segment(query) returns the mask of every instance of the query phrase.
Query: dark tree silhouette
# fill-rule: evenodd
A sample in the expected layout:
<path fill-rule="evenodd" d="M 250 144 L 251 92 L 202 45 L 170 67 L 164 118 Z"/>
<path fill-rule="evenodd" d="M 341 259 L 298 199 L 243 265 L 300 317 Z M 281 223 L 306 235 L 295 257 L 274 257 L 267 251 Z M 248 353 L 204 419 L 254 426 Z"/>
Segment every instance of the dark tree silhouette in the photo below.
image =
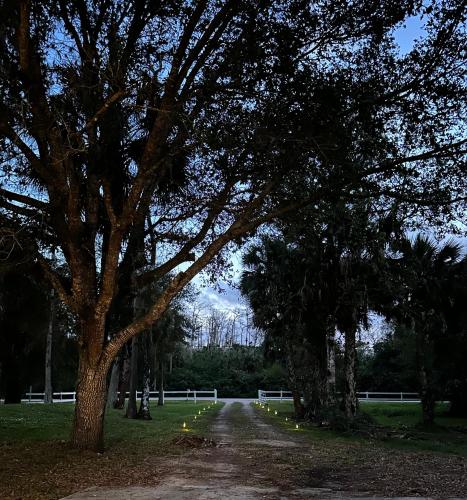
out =
<path fill-rule="evenodd" d="M 416 201 L 430 209 L 464 198 L 465 139 L 459 122 L 465 109 L 465 77 L 461 61 L 465 48 L 465 1 L 429 3 L 358 0 L 351 3 L 288 1 L 155 1 L 5 0 L 0 10 L 0 131 L 2 178 L 1 196 L 2 218 L 15 215 L 26 220 L 36 245 L 36 257 L 60 298 L 77 317 L 79 358 L 76 407 L 72 443 L 79 448 L 102 449 L 107 373 L 120 349 L 137 334 L 149 328 L 160 317 L 173 298 L 232 241 L 239 242 L 263 223 L 295 208 L 329 198 L 357 199 L 363 191 L 379 198 L 397 197 L 402 205 Z M 139 316 L 114 332 L 108 328 L 113 306 L 127 273 L 121 271 L 127 263 L 134 270 L 135 248 L 142 232 L 163 244 L 156 266 L 137 275 L 140 286 L 175 271 L 160 297 Z M 403 57 L 393 45 L 393 31 L 407 16 L 423 13 L 428 17 L 427 39 Z M 67 266 L 68 279 L 50 267 L 50 247 Z M 298 184 L 303 186 L 302 197 L 291 196 Z M 183 272 L 179 266 L 185 262 L 192 262 Z"/>

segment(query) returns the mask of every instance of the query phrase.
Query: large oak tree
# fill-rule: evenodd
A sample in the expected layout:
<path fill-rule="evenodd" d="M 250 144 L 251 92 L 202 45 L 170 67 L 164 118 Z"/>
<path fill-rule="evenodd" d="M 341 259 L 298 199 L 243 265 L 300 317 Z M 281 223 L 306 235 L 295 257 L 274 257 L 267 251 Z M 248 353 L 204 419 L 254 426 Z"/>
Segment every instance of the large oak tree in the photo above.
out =
<path fill-rule="evenodd" d="M 4 0 L 0 5 L 0 68 L 1 220 L 8 222 L 14 214 L 23 219 L 36 243 L 35 256 L 60 297 L 79 320 L 79 367 L 72 444 L 80 448 L 102 449 L 107 372 L 122 345 L 155 322 L 185 285 L 227 247 L 273 218 L 307 204 L 319 205 L 320 200 L 353 199 L 369 193 L 381 201 L 394 196 L 409 207 L 416 202 L 434 214 L 436 207 L 458 208 L 465 194 L 465 139 L 461 124 L 465 117 L 465 1 L 422 2 L 357 0 L 349 2 L 290 0 L 286 1 L 208 0 L 191 1 L 113 0 Z M 115 330 L 108 327 L 117 296 L 125 290 L 171 275 L 160 297 L 137 318 Z M 401 57 L 392 34 L 409 15 L 424 15 L 427 38 Z M 158 250 L 156 264 L 149 267 L 141 256 L 141 242 L 150 237 Z M 54 271 L 49 263 L 52 247 L 66 264 L 68 278 Z"/>

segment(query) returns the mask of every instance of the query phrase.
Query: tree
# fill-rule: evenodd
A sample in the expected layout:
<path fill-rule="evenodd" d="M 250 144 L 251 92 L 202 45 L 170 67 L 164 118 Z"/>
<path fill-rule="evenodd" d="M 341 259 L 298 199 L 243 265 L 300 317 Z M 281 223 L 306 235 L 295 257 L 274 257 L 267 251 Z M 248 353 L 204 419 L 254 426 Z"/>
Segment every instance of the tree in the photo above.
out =
<path fill-rule="evenodd" d="M 434 413 L 437 396 L 437 387 L 435 375 L 436 366 L 435 341 L 447 333 L 448 318 L 452 314 L 455 301 L 457 276 L 461 258 L 460 247 L 450 242 L 439 246 L 428 238 L 419 234 L 412 240 L 403 237 L 394 247 L 398 253 L 390 258 L 389 264 L 392 268 L 393 280 L 391 285 L 393 302 L 386 314 L 410 331 L 414 337 L 415 345 L 415 353 L 422 407 L 423 421 L 427 424 L 432 424 L 434 420 Z"/>
<path fill-rule="evenodd" d="M 460 59 L 464 45 L 464 1 L 415 6 L 412 1 L 375 3 L 369 0 L 337 5 L 329 0 L 317 4 L 300 0 L 249 2 L 205 0 L 199 2 L 134 0 L 127 2 L 74 0 L 70 2 L 7 0 L 1 6 L 0 97 L 0 132 L 2 169 L 9 180 L 1 189 L 2 215 L 26 218 L 36 245 L 36 257 L 60 298 L 77 317 L 79 364 L 72 444 L 79 448 L 102 449 L 107 373 L 121 348 L 139 333 L 149 328 L 163 313 L 173 298 L 232 241 L 238 242 L 268 220 L 306 204 L 328 198 L 357 197 L 362 184 L 376 196 L 393 197 L 434 207 L 463 198 L 462 170 L 465 139 L 459 135 L 459 120 L 465 105 L 465 83 Z M 158 299 L 139 316 L 111 334 L 108 325 L 127 262 L 135 260 L 134 244 L 142 231 L 164 245 L 157 266 L 138 276 L 140 286 L 177 270 Z M 393 47 L 393 31 L 407 16 L 423 12 L 428 16 L 428 39 L 402 58 Z M 46 249 L 57 247 L 57 258 L 66 263 L 69 279 L 52 268 Z M 291 188 L 305 180 L 302 199 L 290 197 Z M 177 194 L 165 195 L 167 185 L 178 186 Z M 439 184 L 448 168 L 452 182 Z M 178 266 L 192 262 L 184 271 Z"/>
<path fill-rule="evenodd" d="M 333 398 L 332 390 L 329 386 L 328 367 L 328 342 L 336 320 L 331 320 L 333 303 L 324 284 L 330 276 L 325 274 L 322 264 L 323 250 L 319 236 L 301 247 L 297 241 L 287 242 L 279 239 L 263 238 L 261 245 L 253 245 L 244 256 L 244 264 L 246 268 L 242 276 L 241 285 L 242 293 L 246 296 L 253 310 L 255 324 L 266 332 L 266 345 L 277 352 L 277 356 L 286 361 L 289 377 L 289 384 L 294 396 L 296 415 L 317 419 L 321 418 L 323 410 Z M 300 394 L 304 399 L 304 408 L 300 403 Z"/>

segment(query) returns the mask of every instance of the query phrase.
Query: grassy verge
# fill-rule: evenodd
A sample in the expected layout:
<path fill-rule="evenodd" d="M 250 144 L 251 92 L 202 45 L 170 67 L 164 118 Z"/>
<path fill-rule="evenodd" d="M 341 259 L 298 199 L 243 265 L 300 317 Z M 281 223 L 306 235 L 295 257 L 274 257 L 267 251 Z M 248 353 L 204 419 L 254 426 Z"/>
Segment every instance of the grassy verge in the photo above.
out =
<path fill-rule="evenodd" d="M 430 451 L 454 454 L 467 457 L 467 419 L 457 419 L 446 416 L 446 406 L 440 405 L 437 409 L 436 424 L 428 427 L 421 424 L 421 409 L 419 404 L 395 403 L 365 403 L 361 404 L 361 410 L 371 416 L 377 425 L 381 428 L 377 434 L 378 438 L 372 439 L 359 435 L 338 433 L 328 429 L 300 423 L 297 430 L 296 423 L 291 417 L 293 411 L 292 404 L 288 402 L 274 402 L 263 408 L 257 407 L 257 411 L 259 411 L 271 422 L 290 432 L 299 433 L 312 440 L 333 440 L 340 441 L 345 440 L 378 443 L 382 445 L 409 451 Z"/>
<path fill-rule="evenodd" d="M 90 486 L 125 486 L 133 484 L 157 484 L 166 460 L 175 455 L 182 453 L 184 449 L 171 444 L 182 434 L 203 435 L 223 404 L 180 402 L 168 402 L 162 407 L 153 406 L 151 410 L 152 421 L 129 420 L 124 418 L 122 411 L 114 410 L 107 412 L 105 424 L 105 434 L 106 452 L 98 455 L 90 452 L 80 452 L 70 449 L 67 442 L 70 435 L 74 408 L 72 404 L 39 405 L 0 405 L 0 498 L 53 499 Z"/>

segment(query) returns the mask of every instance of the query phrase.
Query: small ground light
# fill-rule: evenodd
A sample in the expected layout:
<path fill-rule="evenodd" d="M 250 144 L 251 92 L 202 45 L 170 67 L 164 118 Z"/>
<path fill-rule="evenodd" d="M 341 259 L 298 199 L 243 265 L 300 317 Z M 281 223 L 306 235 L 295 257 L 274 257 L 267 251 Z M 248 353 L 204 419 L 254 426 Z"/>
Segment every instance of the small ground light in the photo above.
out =
<path fill-rule="evenodd" d="M 267 411 L 270 412 L 270 408 L 268 407 Z"/>
<path fill-rule="evenodd" d="M 198 413 L 198 415 L 201 415 L 201 410 L 199 410 Z"/>
<path fill-rule="evenodd" d="M 276 416 L 278 414 L 277 410 L 275 410 L 274 413 Z"/>
<path fill-rule="evenodd" d="M 183 427 L 182 425 L 183 429 L 186 429 L 187 425 L 186 426 L 186 422 L 183 422 Z"/>
<path fill-rule="evenodd" d="M 198 419 L 197 418 L 196 414 L 194 417 L 194 420 Z"/>
<path fill-rule="evenodd" d="M 206 408 L 204 406 L 203 411 L 206 411 Z"/>
<path fill-rule="evenodd" d="M 299 425 L 297 423 L 295 426 L 295 429 L 299 429 Z"/>
<path fill-rule="evenodd" d="M 286 417 L 285 419 L 286 423 L 288 421 L 288 417 Z"/>

